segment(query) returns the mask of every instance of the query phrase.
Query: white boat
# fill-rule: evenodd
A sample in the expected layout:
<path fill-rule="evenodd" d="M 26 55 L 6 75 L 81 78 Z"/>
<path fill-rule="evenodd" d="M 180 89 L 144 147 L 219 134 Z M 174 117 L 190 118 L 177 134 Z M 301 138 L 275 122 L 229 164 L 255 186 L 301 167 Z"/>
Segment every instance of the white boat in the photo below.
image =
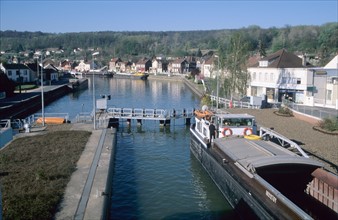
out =
<path fill-rule="evenodd" d="M 258 136 L 256 132 L 256 122 L 254 116 L 246 114 L 233 114 L 205 112 L 205 107 L 203 111 L 196 112 L 195 123 L 191 125 L 190 130 L 191 137 L 190 150 L 207 172 L 224 196 L 243 219 L 337 219 L 338 213 L 338 176 L 323 169 L 323 164 L 311 158 L 294 142 L 272 130 L 261 127 Z M 209 128 L 213 122 L 216 132 L 214 140 Z M 321 188 L 316 187 L 319 181 Z"/>

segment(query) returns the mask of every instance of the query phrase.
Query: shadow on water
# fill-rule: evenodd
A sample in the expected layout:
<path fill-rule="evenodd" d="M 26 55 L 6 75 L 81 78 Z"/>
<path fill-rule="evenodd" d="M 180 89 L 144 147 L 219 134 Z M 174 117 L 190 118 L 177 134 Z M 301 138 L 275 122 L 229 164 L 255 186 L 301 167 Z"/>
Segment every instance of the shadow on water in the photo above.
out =
<path fill-rule="evenodd" d="M 114 162 L 113 181 L 112 186 L 112 190 L 111 207 L 109 213 L 109 219 L 135 219 L 139 215 L 138 210 L 138 206 L 137 202 L 138 200 L 138 196 L 137 187 L 135 187 L 137 183 L 135 177 L 135 159 L 134 149 L 131 142 L 132 138 L 132 132 L 129 126 L 122 126 L 118 128 L 116 151 Z"/>

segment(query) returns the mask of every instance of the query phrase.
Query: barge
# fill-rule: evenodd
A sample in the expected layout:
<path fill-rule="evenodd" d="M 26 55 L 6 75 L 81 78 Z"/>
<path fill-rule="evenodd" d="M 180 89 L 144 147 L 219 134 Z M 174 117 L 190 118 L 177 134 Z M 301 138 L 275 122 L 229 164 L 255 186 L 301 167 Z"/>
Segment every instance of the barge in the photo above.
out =
<path fill-rule="evenodd" d="M 324 169 L 322 163 L 312 159 L 295 143 L 271 129 L 261 127 L 258 136 L 256 122 L 254 116 L 243 114 L 212 113 L 204 106 L 205 115 L 196 111 L 195 122 L 190 128 L 191 139 L 190 144 L 190 150 L 201 164 L 240 218 L 247 219 L 338 219 L 338 177 Z M 318 172 L 319 172 L 327 178 L 318 179 Z M 327 187 L 313 187 L 324 184 Z M 316 182 L 328 180 L 320 184 Z M 212 134 L 215 129 L 215 135 Z"/>
<path fill-rule="evenodd" d="M 147 80 L 149 76 L 149 74 L 144 72 L 129 73 L 128 71 L 128 73 L 120 72 L 116 72 L 114 75 L 114 77 L 120 79 L 120 78 L 125 79 L 134 79 Z"/>

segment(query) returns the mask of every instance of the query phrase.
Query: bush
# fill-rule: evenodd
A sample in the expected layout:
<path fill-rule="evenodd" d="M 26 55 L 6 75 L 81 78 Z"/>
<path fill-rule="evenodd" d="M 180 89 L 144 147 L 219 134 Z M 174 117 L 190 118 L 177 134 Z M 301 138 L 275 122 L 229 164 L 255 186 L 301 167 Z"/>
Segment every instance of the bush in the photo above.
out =
<path fill-rule="evenodd" d="M 322 120 L 319 124 L 319 127 L 325 130 L 333 132 L 331 131 L 338 131 L 338 118 L 332 119 L 334 118 L 324 118 L 323 121 Z"/>
<path fill-rule="evenodd" d="M 212 102 L 211 103 L 211 99 L 209 95 L 204 95 L 201 99 L 201 106 L 205 105 L 210 106 L 211 106 Z"/>
<path fill-rule="evenodd" d="M 288 107 L 285 106 L 283 106 L 279 108 L 278 111 L 279 114 L 290 116 L 294 116 L 293 115 L 292 109 L 291 111 Z"/>

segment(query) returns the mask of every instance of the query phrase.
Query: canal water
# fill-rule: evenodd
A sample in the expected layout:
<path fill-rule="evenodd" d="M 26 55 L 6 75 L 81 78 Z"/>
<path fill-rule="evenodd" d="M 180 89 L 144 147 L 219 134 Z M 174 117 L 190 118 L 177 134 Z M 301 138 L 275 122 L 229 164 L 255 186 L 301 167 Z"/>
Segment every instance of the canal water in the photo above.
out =
<path fill-rule="evenodd" d="M 207 174 L 190 152 L 189 145 L 190 138 L 189 129 L 182 118 L 171 122 L 170 126 L 162 127 L 156 121 L 144 121 L 141 127 L 136 122 L 132 121 L 131 126 L 127 125 L 126 121 L 122 121 L 118 130 L 112 188 L 112 195 L 110 213 L 110 219 L 232 219 L 233 213 L 232 209 Z M 147 80 L 149 81 L 94 77 L 96 99 L 104 95 L 111 95 L 111 100 L 107 101 L 109 107 L 179 109 L 199 108 L 199 98 L 192 93 L 183 83 L 178 82 Z M 93 95 L 92 78 L 89 78 L 89 89 L 68 95 L 45 107 L 45 113 L 68 113 L 72 122 L 79 112 L 91 112 L 93 107 Z"/>

